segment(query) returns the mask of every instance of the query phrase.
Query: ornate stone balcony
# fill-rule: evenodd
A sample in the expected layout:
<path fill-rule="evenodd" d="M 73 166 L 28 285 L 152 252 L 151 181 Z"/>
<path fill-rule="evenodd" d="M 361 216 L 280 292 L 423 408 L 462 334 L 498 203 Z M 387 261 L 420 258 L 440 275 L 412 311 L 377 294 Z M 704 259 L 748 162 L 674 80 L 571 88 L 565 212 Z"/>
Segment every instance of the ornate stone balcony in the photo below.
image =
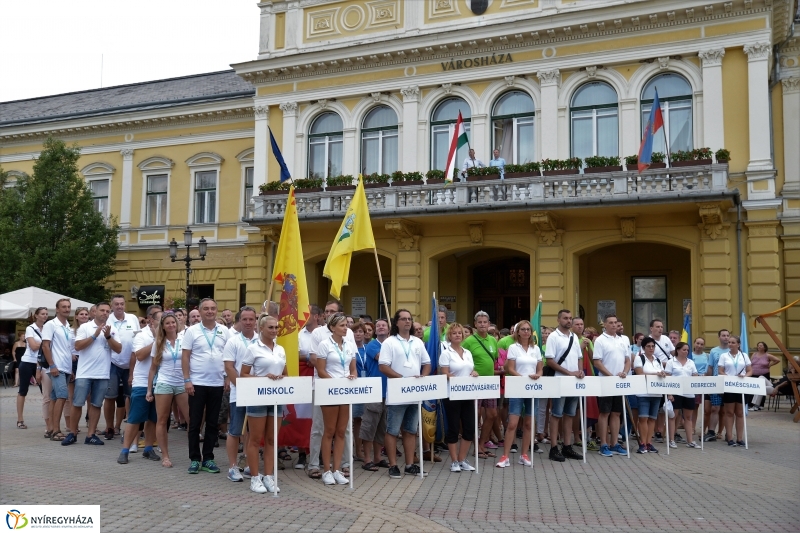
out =
<path fill-rule="evenodd" d="M 534 175 L 503 180 L 495 179 L 454 183 L 445 187 L 441 184 L 392 185 L 365 189 L 371 217 L 376 218 L 459 212 L 480 212 L 502 210 L 516 211 L 565 208 L 572 206 L 630 205 L 640 203 L 664 203 L 708 200 L 725 194 L 728 190 L 728 164 L 712 164 L 648 170 L 639 175 L 634 171 L 548 176 Z M 353 195 L 353 189 L 331 191 L 296 192 L 299 217 L 303 220 L 317 220 L 340 219 L 346 211 Z M 253 213 L 248 221 L 255 224 L 281 222 L 286 206 L 287 194 L 257 196 L 253 198 Z"/>

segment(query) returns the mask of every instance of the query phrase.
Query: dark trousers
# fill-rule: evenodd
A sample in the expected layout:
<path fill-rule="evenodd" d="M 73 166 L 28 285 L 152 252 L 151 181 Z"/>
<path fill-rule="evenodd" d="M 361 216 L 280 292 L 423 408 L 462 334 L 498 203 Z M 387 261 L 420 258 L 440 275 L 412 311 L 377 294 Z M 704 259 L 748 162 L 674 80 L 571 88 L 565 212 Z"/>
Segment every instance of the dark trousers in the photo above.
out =
<path fill-rule="evenodd" d="M 201 462 L 214 459 L 214 447 L 219 431 L 218 419 L 222 400 L 224 387 L 202 386 L 194 385 L 194 396 L 189 396 L 189 414 L 188 437 L 190 460 Z M 201 457 L 199 435 L 205 411 L 206 432 L 203 444 L 202 456 Z"/>
<path fill-rule="evenodd" d="M 475 405 L 474 400 L 455 400 L 443 399 L 444 407 L 447 418 L 447 425 L 445 439 L 446 444 L 454 444 L 458 442 L 459 431 L 463 440 L 470 442 L 475 441 L 475 418 L 474 413 Z"/>

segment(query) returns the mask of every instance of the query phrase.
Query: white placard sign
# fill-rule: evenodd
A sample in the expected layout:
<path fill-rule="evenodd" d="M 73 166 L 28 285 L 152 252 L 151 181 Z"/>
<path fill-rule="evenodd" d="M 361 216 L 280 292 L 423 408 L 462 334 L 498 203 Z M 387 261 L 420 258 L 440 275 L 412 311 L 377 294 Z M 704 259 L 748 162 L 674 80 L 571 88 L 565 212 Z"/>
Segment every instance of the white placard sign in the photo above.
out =
<path fill-rule="evenodd" d="M 661 395 L 670 394 L 677 394 L 679 395 L 683 393 L 683 377 L 660 377 L 656 375 L 646 375 L 647 389 L 647 394 L 657 394 Z"/>
<path fill-rule="evenodd" d="M 561 383 L 559 378 L 549 377 L 541 377 L 537 380 L 533 380 L 527 376 L 506 376 L 505 381 L 505 398 L 557 398 L 561 397 Z"/>
<path fill-rule="evenodd" d="M 314 405 L 333 405 L 375 403 L 382 401 L 382 387 L 380 378 L 358 378 L 353 380 L 346 378 L 335 378 L 331 379 L 317 379 L 315 383 Z"/>
<path fill-rule="evenodd" d="M 449 400 L 457 400 L 490 399 L 500 397 L 500 376 L 485 376 L 473 377 L 470 376 L 466 377 L 454 377 L 449 379 Z"/>
<path fill-rule="evenodd" d="M 724 393 L 737 393 L 757 395 L 766 395 L 766 386 L 763 379 L 759 378 L 730 376 L 723 376 L 724 380 Z"/>
<path fill-rule="evenodd" d="M 252 406 L 296 404 L 308 403 L 312 402 L 312 377 L 286 377 L 276 381 L 266 377 L 249 377 L 237 379 L 237 406 Z"/>
<path fill-rule="evenodd" d="M 361 296 L 356 296 L 351 298 L 351 314 L 356 317 L 362 315 L 367 314 L 367 297 Z"/>
<path fill-rule="evenodd" d="M 724 376 L 692 376 L 683 378 L 683 394 L 722 394 L 724 391 Z"/>
<path fill-rule="evenodd" d="M 561 384 L 561 396 L 566 397 L 600 396 L 602 393 L 600 380 L 603 378 L 592 376 L 588 376 L 581 379 L 573 376 L 560 376 Z"/>
<path fill-rule="evenodd" d="M 641 395 L 646 394 L 647 392 L 645 377 L 633 375 L 623 378 L 616 376 L 597 376 L 601 381 L 602 396 Z"/>
<path fill-rule="evenodd" d="M 392 405 L 407 404 L 427 400 L 439 399 L 448 397 L 448 389 L 447 376 L 443 375 L 436 375 L 416 378 L 415 377 L 407 378 L 391 378 L 387 380 L 387 386 L 386 405 Z"/>

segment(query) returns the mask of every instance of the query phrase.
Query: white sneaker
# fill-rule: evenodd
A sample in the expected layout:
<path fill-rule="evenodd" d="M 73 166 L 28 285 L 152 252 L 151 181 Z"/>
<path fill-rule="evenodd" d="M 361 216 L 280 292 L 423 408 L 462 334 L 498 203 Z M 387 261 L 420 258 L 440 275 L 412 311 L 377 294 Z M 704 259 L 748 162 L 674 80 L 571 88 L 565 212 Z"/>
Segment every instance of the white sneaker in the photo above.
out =
<path fill-rule="evenodd" d="M 461 470 L 466 471 L 475 471 L 475 468 L 469 464 L 468 460 L 464 460 L 459 463 Z"/>
<path fill-rule="evenodd" d="M 451 464 L 450 471 L 453 472 L 460 472 L 463 470 L 462 469 L 459 462 L 454 460 Z"/>
<path fill-rule="evenodd" d="M 333 474 L 330 470 L 328 470 L 324 472 L 322 476 L 322 480 L 325 485 L 332 485 L 336 484 L 336 481 Z"/>
<path fill-rule="evenodd" d="M 250 487 L 251 491 L 261 494 L 267 493 L 267 489 L 264 485 L 260 477 L 261 476 L 254 476 L 251 478 Z"/>
<path fill-rule="evenodd" d="M 243 478 L 250 479 L 252 478 L 249 466 L 248 466 L 246 467 L 245 467 L 242 473 Z"/>
<path fill-rule="evenodd" d="M 349 480 L 338 470 L 333 473 L 333 477 L 336 483 L 341 485 L 345 485 L 349 483 Z"/>
<path fill-rule="evenodd" d="M 519 464 L 530 467 L 532 464 L 527 454 L 521 454 L 518 460 L 518 464 Z"/>
<path fill-rule="evenodd" d="M 135 440 L 129 449 L 129 453 L 138 453 L 138 446 L 136 441 Z"/>
<path fill-rule="evenodd" d="M 669 447 L 675 449 L 673 448 L 677 448 L 677 446 L 674 440 L 670 440 L 672 441 L 669 441 Z"/>
<path fill-rule="evenodd" d="M 270 493 L 276 493 L 276 488 L 272 476 L 267 475 L 261 476 L 261 480 L 266 489 Z"/>
<path fill-rule="evenodd" d="M 227 478 L 232 482 L 242 482 L 243 478 L 237 467 L 234 466 L 229 468 Z"/>
<path fill-rule="evenodd" d="M 498 462 L 496 463 L 496 467 L 501 468 L 509 467 L 510 466 L 510 462 L 507 456 L 502 456 Z"/>

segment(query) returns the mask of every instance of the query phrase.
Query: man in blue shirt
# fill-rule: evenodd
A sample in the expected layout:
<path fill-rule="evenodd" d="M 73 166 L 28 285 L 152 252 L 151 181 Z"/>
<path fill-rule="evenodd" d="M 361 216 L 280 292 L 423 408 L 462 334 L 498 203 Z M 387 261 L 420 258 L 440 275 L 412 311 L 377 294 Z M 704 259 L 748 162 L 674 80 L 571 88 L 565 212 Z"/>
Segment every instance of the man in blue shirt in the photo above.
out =
<path fill-rule="evenodd" d="M 504 179 L 504 167 L 506 163 L 504 159 L 500 157 L 500 153 L 499 149 L 493 149 L 493 157 L 490 161 L 488 166 L 496 167 L 500 167 L 500 179 Z"/>
<path fill-rule="evenodd" d="M 365 404 L 359 434 L 362 441 L 365 455 L 363 469 L 370 471 L 377 471 L 379 467 L 389 468 L 388 461 L 380 459 L 381 448 L 384 443 L 384 435 L 386 431 L 386 409 L 385 400 L 388 377 L 379 370 L 379 359 L 382 343 L 389 337 L 390 327 L 387 319 L 379 318 L 375 323 L 375 330 L 376 338 L 366 345 L 366 360 L 364 366 L 366 373 L 366 377 L 380 377 L 382 381 L 382 394 L 385 401 Z"/>
<path fill-rule="evenodd" d="M 721 354 L 728 352 L 728 344 L 730 337 L 730 332 L 726 329 L 722 329 L 718 333 L 720 345 L 711 349 L 708 360 L 708 367 L 706 373 L 707 376 L 718 376 L 718 364 Z M 722 404 L 722 395 L 714 394 L 710 394 L 710 413 L 707 418 L 708 422 L 708 430 L 704 437 L 704 442 L 709 442 L 716 441 L 717 437 L 715 431 L 718 429 L 720 408 Z"/>

